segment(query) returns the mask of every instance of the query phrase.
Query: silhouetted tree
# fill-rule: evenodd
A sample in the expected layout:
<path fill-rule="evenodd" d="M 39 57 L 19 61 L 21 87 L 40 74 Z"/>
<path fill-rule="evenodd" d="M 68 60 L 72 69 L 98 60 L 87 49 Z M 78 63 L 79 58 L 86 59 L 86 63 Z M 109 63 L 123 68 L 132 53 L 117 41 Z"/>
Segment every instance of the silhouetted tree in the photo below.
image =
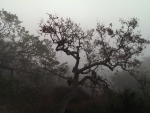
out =
<path fill-rule="evenodd" d="M 102 24 L 98 23 L 96 29 L 92 29 L 87 31 L 86 32 L 81 29 L 78 24 L 74 23 L 70 18 L 64 19 L 54 15 L 48 14 L 49 18 L 46 24 L 42 19 L 39 25 L 40 29 L 39 32 L 42 36 L 42 34 L 49 35 L 54 44 L 56 44 L 56 51 L 62 51 L 67 54 L 65 55 L 72 56 L 76 61 L 72 71 L 74 73 L 73 82 L 71 86 L 71 92 L 63 98 L 63 99 L 59 106 L 58 113 L 64 113 L 67 105 L 77 94 L 78 90 L 78 85 L 80 85 L 84 83 L 87 79 L 94 83 L 95 84 L 99 84 L 101 79 L 98 76 L 95 81 L 91 76 L 85 76 L 80 82 L 79 79 L 80 74 L 87 74 L 93 72 L 94 70 L 100 66 L 104 66 L 111 70 L 112 72 L 116 67 L 120 67 L 124 70 L 127 71 L 131 74 L 135 74 L 134 68 L 140 66 L 141 63 L 137 58 L 145 47 L 146 47 L 146 44 L 149 44 L 149 41 L 142 38 L 140 32 L 135 33 L 133 32 L 138 25 L 138 20 L 135 18 L 131 18 L 131 20 L 127 21 L 120 19 L 122 26 L 121 28 L 117 30 L 113 30 L 112 28 L 112 24 L 111 23 L 109 27 L 106 27 Z M 80 68 L 79 69 L 79 65 L 81 62 L 81 57 L 83 57 L 79 54 L 83 51 L 86 57 L 85 58 L 87 62 L 84 67 Z"/>

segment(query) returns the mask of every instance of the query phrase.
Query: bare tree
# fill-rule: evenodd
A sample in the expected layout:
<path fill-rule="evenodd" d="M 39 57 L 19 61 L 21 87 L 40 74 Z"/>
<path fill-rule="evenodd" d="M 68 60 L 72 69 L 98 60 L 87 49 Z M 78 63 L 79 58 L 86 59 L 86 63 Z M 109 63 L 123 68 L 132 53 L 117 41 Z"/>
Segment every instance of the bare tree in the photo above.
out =
<path fill-rule="evenodd" d="M 131 20 L 127 21 L 120 19 L 120 21 L 122 25 L 120 29 L 114 31 L 112 28 L 112 23 L 110 23 L 109 27 L 105 27 L 105 25 L 103 24 L 98 23 L 96 29 L 92 29 L 87 31 L 86 32 L 81 29 L 78 24 L 74 23 L 69 17 L 65 21 L 63 18 L 59 18 L 57 15 L 53 15 L 49 14 L 49 18 L 47 22 L 45 23 L 42 19 L 39 25 L 40 29 L 39 32 L 42 36 L 42 34 L 49 35 L 54 44 L 56 44 L 56 51 L 62 51 L 67 54 L 65 55 L 72 56 L 76 61 L 72 71 L 74 73 L 73 82 L 71 86 L 71 92 L 64 97 L 59 106 L 58 113 L 64 113 L 66 107 L 70 100 L 71 100 L 77 95 L 78 89 L 78 85 L 82 84 L 83 83 L 87 80 L 89 80 L 95 84 L 95 80 L 93 80 L 92 76 L 87 76 L 86 74 L 90 73 L 94 70 L 100 66 L 104 66 L 108 68 L 108 69 L 112 71 L 117 67 L 121 67 L 122 69 L 127 71 L 131 73 L 134 73 L 134 68 L 140 66 L 141 63 L 137 58 L 145 47 L 146 47 L 146 44 L 149 44 L 149 41 L 143 38 L 141 38 L 141 36 L 140 32 L 135 33 L 133 32 L 138 25 L 138 20 L 135 18 L 131 18 Z M 87 63 L 83 67 L 79 69 L 79 65 L 81 62 L 81 52 L 84 52 Z M 86 75 L 80 82 L 79 79 L 79 75 L 81 74 L 85 74 Z M 97 79 L 96 81 L 100 80 L 100 78 L 95 78 Z"/>

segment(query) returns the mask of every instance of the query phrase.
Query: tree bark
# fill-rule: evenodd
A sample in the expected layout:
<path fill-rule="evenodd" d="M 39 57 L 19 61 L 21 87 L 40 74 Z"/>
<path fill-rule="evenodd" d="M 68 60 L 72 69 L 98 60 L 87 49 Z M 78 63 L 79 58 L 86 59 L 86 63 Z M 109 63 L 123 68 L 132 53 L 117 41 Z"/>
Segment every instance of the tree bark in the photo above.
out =
<path fill-rule="evenodd" d="M 59 106 L 57 111 L 55 112 L 58 113 L 65 113 L 65 110 L 70 101 L 77 95 L 78 91 L 78 80 L 79 74 L 75 74 L 75 77 L 72 85 L 71 92 L 64 97 L 61 102 Z"/>

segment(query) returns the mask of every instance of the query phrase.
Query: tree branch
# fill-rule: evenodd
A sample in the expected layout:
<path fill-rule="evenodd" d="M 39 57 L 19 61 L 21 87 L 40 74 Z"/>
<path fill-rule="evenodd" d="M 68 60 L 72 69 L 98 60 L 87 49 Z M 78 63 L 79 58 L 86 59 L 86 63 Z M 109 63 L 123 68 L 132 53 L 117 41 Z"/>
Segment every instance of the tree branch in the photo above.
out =
<path fill-rule="evenodd" d="M 91 76 L 85 76 L 82 80 L 78 82 L 78 85 L 82 85 L 86 80 L 90 80 L 92 83 L 96 83 L 95 82 Z"/>
<path fill-rule="evenodd" d="M 97 62 L 92 64 L 88 66 L 86 66 L 80 69 L 79 72 L 79 73 L 83 73 L 83 71 L 84 71 L 91 68 L 95 66 L 102 65 L 108 67 L 112 72 L 114 68 L 107 64 L 106 65 L 106 61 L 101 61 L 103 62 Z"/>

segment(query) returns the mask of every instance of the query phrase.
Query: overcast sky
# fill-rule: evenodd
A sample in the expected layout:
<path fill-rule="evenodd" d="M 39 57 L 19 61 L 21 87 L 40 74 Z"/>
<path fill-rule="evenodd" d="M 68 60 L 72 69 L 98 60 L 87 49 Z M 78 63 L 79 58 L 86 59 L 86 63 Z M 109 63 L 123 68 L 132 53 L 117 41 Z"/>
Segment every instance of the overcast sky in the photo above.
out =
<path fill-rule="evenodd" d="M 80 23 L 83 29 L 97 28 L 96 27 L 97 22 L 102 22 L 106 24 L 107 25 L 109 25 L 109 23 L 112 23 L 115 28 L 119 28 L 120 25 L 119 20 L 121 18 L 127 20 L 133 17 L 137 17 L 139 20 L 139 28 L 137 29 L 141 30 L 142 36 L 147 39 L 150 37 L 150 0 L 0 0 L 0 9 L 5 8 L 3 9 L 7 11 L 17 15 L 19 18 L 19 20 L 23 21 L 22 26 L 23 26 L 32 34 L 37 34 L 36 30 L 38 29 L 38 24 L 41 18 L 44 18 L 44 20 L 47 20 L 48 16 L 46 13 L 53 14 L 58 14 L 58 16 L 66 18 L 69 17 L 76 23 Z M 146 56 L 150 55 L 150 45 L 145 51 L 145 56 Z M 61 57 L 61 61 L 62 60 L 66 59 L 66 57 Z M 71 57 L 70 60 L 72 60 Z"/>

